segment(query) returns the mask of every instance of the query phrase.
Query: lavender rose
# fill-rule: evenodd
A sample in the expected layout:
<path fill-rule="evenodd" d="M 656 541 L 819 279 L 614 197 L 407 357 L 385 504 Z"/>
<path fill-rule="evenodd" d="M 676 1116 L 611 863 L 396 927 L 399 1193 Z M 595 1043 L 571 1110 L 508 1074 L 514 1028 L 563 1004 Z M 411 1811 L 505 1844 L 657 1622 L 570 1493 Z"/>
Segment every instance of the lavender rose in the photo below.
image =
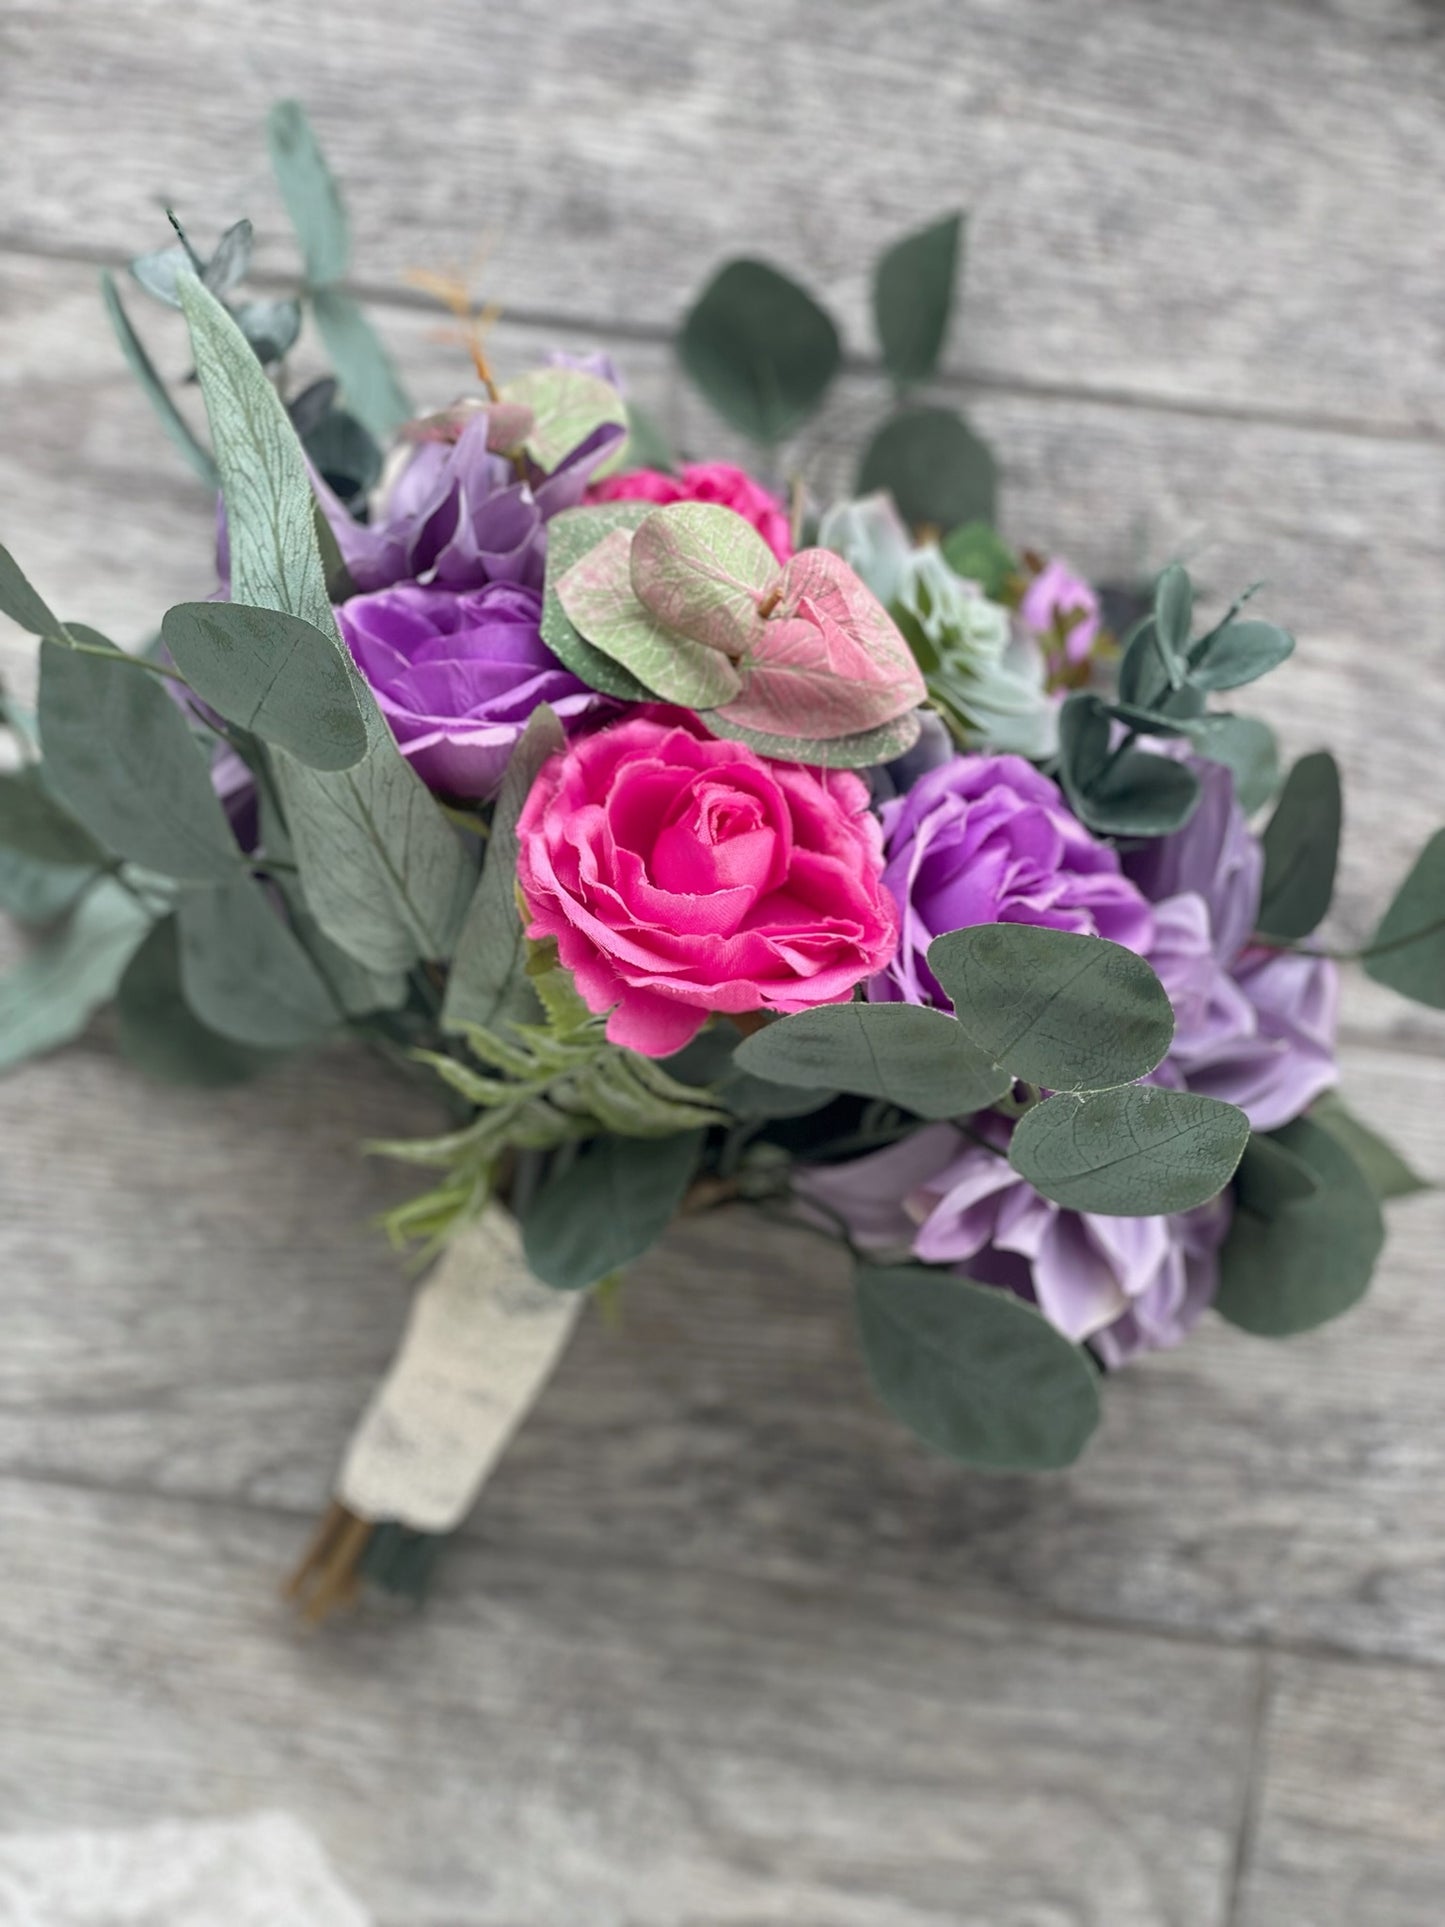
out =
<path fill-rule="evenodd" d="M 506 581 L 465 592 L 405 585 L 351 598 L 336 610 L 342 633 L 402 750 L 431 789 L 484 800 L 495 794 L 512 748 L 539 702 L 550 703 L 566 726 L 594 712 L 603 700 L 560 665 L 540 637 L 541 597 L 537 589 Z"/>

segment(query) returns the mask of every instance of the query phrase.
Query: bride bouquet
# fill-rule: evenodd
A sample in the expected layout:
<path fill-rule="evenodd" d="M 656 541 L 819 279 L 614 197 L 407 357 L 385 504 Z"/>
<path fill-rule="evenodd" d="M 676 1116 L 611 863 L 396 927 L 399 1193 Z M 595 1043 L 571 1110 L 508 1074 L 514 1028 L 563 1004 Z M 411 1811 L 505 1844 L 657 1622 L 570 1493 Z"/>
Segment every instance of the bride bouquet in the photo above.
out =
<path fill-rule="evenodd" d="M 65 1042 L 112 1001 L 120 1050 L 151 1076 L 221 1085 L 348 1032 L 430 1080 L 450 1114 L 435 1137 L 368 1147 L 417 1167 L 418 1192 L 386 1220 L 393 1237 L 440 1258 L 418 1291 L 402 1351 L 363 1419 L 296 1589 L 316 1616 L 370 1579 L 414 1590 L 548 1376 L 588 1291 L 608 1289 L 680 1213 L 738 1204 L 798 1216 L 854 1253 L 857 1329 L 880 1398 L 928 1444 L 973 1467 L 1057 1468 L 1082 1451 L 1109 1371 L 1183 1339 L 1209 1310 L 1258 1335 L 1287 1335 L 1336 1317 L 1363 1294 L 1383 1244 L 1381 1203 L 1417 1181 L 1336 1095 L 1337 962 L 1313 936 L 1330 906 L 1342 810 L 1336 762 L 1318 750 L 1282 774 L 1270 730 L 1220 701 L 1288 660 L 1295 641 L 1243 596 L 1201 616 L 1189 573 L 1174 562 L 1132 608 L 1111 608 L 1062 561 L 1015 549 L 996 531 L 993 458 L 957 412 L 921 399 L 944 343 L 958 267 L 958 216 L 905 237 L 876 264 L 873 312 L 894 402 L 860 458 L 856 498 L 821 505 L 800 477 L 783 493 L 731 465 L 675 459 L 601 353 L 497 377 L 464 297 L 476 378 L 462 398 L 418 414 L 349 294 L 345 213 L 303 114 L 289 102 L 272 113 L 271 152 L 306 262 L 299 296 L 242 298 L 252 230 L 239 221 L 205 257 L 188 236 L 131 264 L 134 282 L 185 319 L 209 439 L 158 375 L 110 276 L 103 293 L 122 346 L 175 442 L 220 496 L 217 592 L 170 609 L 139 654 L 60 614 L 0 550 L 0 609 L 40 641 L 36 713 L 5 700 L 10 766 L 0 778 L 0 901 L 42 936 L 0 988 L 0 1066 Z M 686 317 L 677 346 L 686 374 L 768 465 L 820 402 L 841 360 L 837 328 L 802 287 L 763 262 L 725 265 Z M 1425 1003 L 1445 1007 L 1445 830 L 1428 843 L 1361 956 L 1371 977 Z M 287 359 L 309 318 L 335 375 L 297 388 Z"/>

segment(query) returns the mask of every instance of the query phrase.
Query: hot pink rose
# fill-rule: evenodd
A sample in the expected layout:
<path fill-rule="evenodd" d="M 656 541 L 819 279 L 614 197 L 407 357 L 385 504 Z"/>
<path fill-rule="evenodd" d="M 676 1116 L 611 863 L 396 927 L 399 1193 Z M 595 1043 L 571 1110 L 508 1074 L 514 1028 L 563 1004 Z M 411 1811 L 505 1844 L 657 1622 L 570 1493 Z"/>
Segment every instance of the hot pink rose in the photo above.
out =
<path fill-rule="evenodd" d="M 642 500 L 662 505 L 691 501 L 721 505 L 744 517 L 757 530 L 781 562 L 787 562 L 793 553 L 789 518 L 782 503 L 741 470 L 726 463 L 684 464 L 678 475 L 643 469 L 610 477 L 590 487 L 589 501 Z"/>
<path fill-rule="evenodd" d="M 880 879 L 882 841 L 858 775 L 766 760 L 738 743 L 708 737 L 696 716 L 652 706 L 571 746 L 544 765 L 520 817 L 518 874 L 534 940 L 553 937 L 589 1008 L 609 1012 L 608 1038 L 650 1056 L 665 1056 L 687 1044 L 712 1012 L 791 1011 L 849 999 L 858 983 L 891 960 L 897 939 L 897 912 Z"/>

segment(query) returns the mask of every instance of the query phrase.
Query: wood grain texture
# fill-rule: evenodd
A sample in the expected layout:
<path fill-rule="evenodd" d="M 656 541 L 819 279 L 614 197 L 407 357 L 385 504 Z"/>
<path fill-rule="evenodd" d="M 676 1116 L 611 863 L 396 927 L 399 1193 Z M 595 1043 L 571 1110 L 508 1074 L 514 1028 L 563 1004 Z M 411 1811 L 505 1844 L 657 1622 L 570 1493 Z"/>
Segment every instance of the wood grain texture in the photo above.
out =
<path fill-rule="evenodd" d="M 464 0 L 435 0 L 409 17 L 403 49 L 388 0 L 319 9 L 300 0 L 256 0 L 242 34 L 224 0 L 161 8 L 151 0 L 11 1 L 1 16 L 6 92 L 5 237 L 31 248 L 128 254 L 165 241 L 159 204 L 176 200 L 202 235 L 244 211 L 263 223 L 265 262 L 289 265 L 260 137 L 265 107 L 279 94 L 302 91 L 352 198 L 361 277 L 393 286 L 408 266 L 448 263 L 489 243 L 491 291 L 517 310 L 638 328 L 670 324 L 722 254 L 742 247 L 793 266 L 839 307 L 853 348 L 864 348 L 867 268 L 879 247 L 933 212 L 963 201 L 974 213 L 967 321 L 954 350 L 960 363 L 1012 379 L 1381 424 L 1405 434 L 1445 427 L 1445 347 L 1433 271 L 1439 245 L 1435 188 L 1445 156 L 1445 58 L 1437 9 L 1422 0 L 1327 5 L 1066 0 L 854 0 L 748 0 L 708 14 L 664 0 L 581 0 L 481 10 Z"/>
<path fill-rule="evenodd" d="M 4 1481 L 0 1493 L 8 1581 L 0 1600 L 0 1692 L 8 1737 L 0 1759 L 0 1807 L 6 1826 L 114 1824 L 282 1806 L 315 1827 L 341 1875 L 387 1927 L 772 1927 L 1217 1927 L 1227 1884 L 1256 1669 L 1247 1657 L 1157 1639 L 987 1618 L 941 1593 L 910 1599 L 868 1583 L 826 1591 L 674 1569 L 649 1578 L 594 1552 L 578 1564 L 477 1551 L 460 1555 L 420 1618 L 371 1613 L 318 1640 L 299 1636 L 271 1591 L 288 1535 L 264 1515 L 136 1499 L 122 1509 L 103 1497 Z"/>
<path fill-rule="evenodd" d="M 1352 1667 L 1292 1659 L 1276 1665 L 1262 1748 L 1264 1776 L 1251 1860 L 1241 1896 L 1237 1927 L 1427 1927 L 1440 1919 L 1445 1888 L 1445 1685 L 1439 1676 L 1407 1668 Z"/>

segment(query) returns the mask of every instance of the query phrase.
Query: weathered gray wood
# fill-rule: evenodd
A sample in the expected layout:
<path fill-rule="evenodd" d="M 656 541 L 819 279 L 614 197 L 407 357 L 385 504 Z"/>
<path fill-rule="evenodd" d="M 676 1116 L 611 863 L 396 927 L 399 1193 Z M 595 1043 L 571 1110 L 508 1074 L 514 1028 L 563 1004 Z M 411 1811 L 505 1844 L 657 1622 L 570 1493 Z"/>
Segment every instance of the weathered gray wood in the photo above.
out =
<path fill-rule="evenodd" d="M 1265 576 L 1272 586 L 1261 604 L 1299 633 L 1298 657 L 1245 702 L 1276 721 L 1291 753 L 1329 743 L 1343 759 L 1347 783 L 1347 843 L 1334 929 L 1344 941 L 1364 936 L 1445 807 L 1438 749 L 1445 723 L 1445 645 L 1428 612 L 1445 605 L 1445 494 L 1437 451 L 1401 442 L 1272 425 L 1230 425 L 1174 412 L 992 392 L 974 410 L 1004 461 L 1006 526 L 1018 541 L 1063 552 L 1101 578 L 1125 579 L 1182 551 L 1217 598 Z M 151 634 L 168 603 L 206 593 L 212 580 L 210 503 L 160 435 L 111 342 L 89 271 L 69 265 L 0 259 L 0 373 L 7 432 L 0 447 L 0 534 L 54 602 L 129 642 Z M 745 453 L 709 418 L 659 347 L 633 343 L 622 356 L 637 393 L 669 419 L 683 446 L 701 454 Z M 877 380 L 853 378 L 799 456 L 819 490 L 846 488 L 863 424 L 883 399 Z M 457 346 L 438 344 L 433 318 L 401 312 L 380 319 L 420 398 L 441 403 L 468 385 L 469 367 Z M 1445 1040 L 1445 1022 L 1396 999 L 1364 991 L 1348 1020 L 1363 1032 Z M 554 342 L 595 343 L 600 334 L 501 327 L 494 341 L 500 366 L 518 370 Z M 158 311 L 145 317 L 163 367 L 185 367 L 180 325 Z M 25 688 L 34 648 L 0 621 L 0 664 Z"/>
<path fill-rule="evenodd" d="M 352 196 L 362 277 L 393 285 L 408 266 L 449 264 L 490 243 L 489 291 L 519 310 L 643 326 L 670 323 L 722 254 L 742 249 L 780 258 L 838 303 L 860 348 L 868 266 L 879 245 L 949 203 L 970 203 L 975 217 L 967 322 L 954 352 L 963 363 L 1013 379 L 1385 423 L 1403 432 L 1445 424 L 1445 362 L 1436 290 L 1437 184 L 1445 157 L 1441 45 L 1429 10 L 1408 0 L 1329 10 L 1234 0 L 1202 10 L 1183 0 L 956 7 L 947 0 L 838 8 L 826 0 L 746 0 L 706 19 L 664 0 L 569 0 L 544 10 L 436 0 L 409 17 L 402 42 L 388 0 L 345 6 L 271 3 L 252 11 L 246 33 L 216 5 L 156 10 L 142 0 L 72 0 L 65 6 L 7 10 L 4 233 L 29 247 L 129 253 L 166 240 L 159 203 L 174 199 L 202 234 L 245 210 L 262 224 L 264 260 L 290 264 L 262 149 L 261 118 L 276 95 L 303 92 Z"/>
<path fill-rule="evenodd" d="M 1249 1657 L 1146 1637 L 985 1618 L 941 1592 L 905 1600 L 861 1576 L 846 1588 L 783 1587 L 699 1569 L 639 1576 L 594 1550 L 581 1562 L 474 1551 L 458 1559 L 422 1618 L 369 1615 L 317 1640 L 298 1635 L 271 1590 L 290 1531 L 262 1516 L 4 1482 L 0 1489 L 7 1574 L 0 1606 L 0 1809 L 6 1829 L 210 1816 L 279 1806 L 315 1826 L 341 1874 L 386 1926 L 755 1927 L 786 1921 L 817 1927 L 1219 1927 L 1241 1797 L 1255 1668 Z"/>
<path fill-rule="evenodd" d="M 1179 1351 L 1122 1373 L 1107 1386 L 1105 1425 L 1081 1465 L 1054 1479 L 965 1474 L 917 1447 L 873 1400 L 856 1347 L 843 1256 L 823 1240 L 734 1211 L 681 1226 L 625 1285 L 616 1328 L 592 1313 L 469 1528 L 496 1554 L 583 1562 L 598 1545 L 646 1570 L 753 1572 L 845 1587 L 867 1569 L 905 1600 L 934 1591 L 996 1609 L 1046 1608 L 1103 1620 L 1445 1660 L 1445 1578 L 1437 1529 L 1445 1466 L 1437 1393 L 1445 1367 L 1445 1302 L 1438 1289 L 1445 1202 L 1439 1194 L 1397 1207 L 1390 1250 L 1371 1300 L 1331 1330 L 1278 1346 L 1210 1324 Z M 347 1434 L 395 1340 L 405 1304 L 401 1271 L 365 1218 L 401 1188 L 395 1174 L 357 1159 L 356 1141 L 381 1129 L 425 1129 L 429 1114 L 388 1072 L 345 1063 L 293 1067 L 266 1085 L 204 1098 L 146 1088 L 101 1050 L 87 1047 L 0 1084 L 0 1273 L 5 1279 L 7 1345 L 0 1347 L 0 1469 L 118 1488 L 258 1501 L 305 1513 L 321 1505 Z M 1438 1061 L 1356 1049 L 1346 1059 L 1351 1092 L 1367 1116 L 1393 1129 L 1429 1176 L 1445 1178 Z"/>
<path fill-rule="evenodd" d="M 1264 1784 L 1236 1927 L 1436 1927 L 1445 1904 L 1445 1688 L 1439 1676 L 1407 1668 L 1362 1667 L 1292 1659 L 1277 1665 L 1262 1749 Z"/>

